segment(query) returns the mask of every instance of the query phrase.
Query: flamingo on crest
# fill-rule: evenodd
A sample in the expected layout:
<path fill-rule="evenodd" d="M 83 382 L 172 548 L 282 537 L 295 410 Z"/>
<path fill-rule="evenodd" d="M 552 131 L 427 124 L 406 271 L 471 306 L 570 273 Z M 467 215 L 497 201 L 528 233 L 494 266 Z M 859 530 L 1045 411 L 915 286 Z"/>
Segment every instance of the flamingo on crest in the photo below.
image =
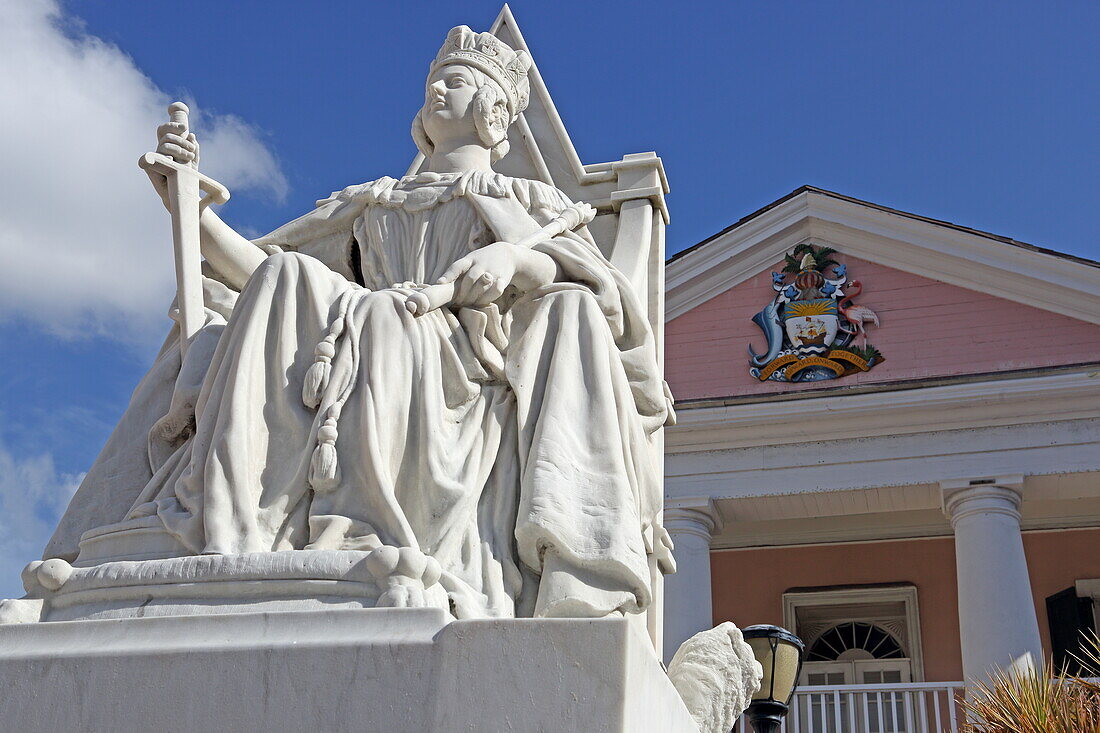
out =
<path fill-rule="evenodd" d="M 853 305 L 852 300 L 862 292 L 862 285 L 860 281 L 854 280 L 849 283 L 849 290 L 838 304 L 838 310 L 853 327 L 855 331 L 845 331 L 863 336 L 863 344 L 866 345 L 866 333 L 864 324 L 870 322 L 877 326 L 881 323 L 876 313 L 866 306 L 860 305 Z"/>

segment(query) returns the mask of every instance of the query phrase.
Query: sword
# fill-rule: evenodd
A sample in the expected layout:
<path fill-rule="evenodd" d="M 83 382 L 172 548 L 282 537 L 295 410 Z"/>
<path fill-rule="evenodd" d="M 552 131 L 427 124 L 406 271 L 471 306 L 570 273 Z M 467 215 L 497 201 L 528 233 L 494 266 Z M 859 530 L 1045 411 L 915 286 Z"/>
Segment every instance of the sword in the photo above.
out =
<path fill-rule="evenodd" d="M 162 175 L 167 178 L 172 225 L 179 318 L 181 360 L 192 339 L 204 324 L 205 318 L 202 286 L 199 221 L 202 209 L 213 203 L 224 204 L 231 195 L 226 188 L 189 165 L 179 163 L 170 157 L 156 153 L 145 153 L 137 163 L 149 176 Z M 171 121 L 185 126 L 181 136 L 188 135 L 188 107 L 181 102 L 174 102 L 168 109 Z M 200 199 L 200 190 L 206 194 Z"/>

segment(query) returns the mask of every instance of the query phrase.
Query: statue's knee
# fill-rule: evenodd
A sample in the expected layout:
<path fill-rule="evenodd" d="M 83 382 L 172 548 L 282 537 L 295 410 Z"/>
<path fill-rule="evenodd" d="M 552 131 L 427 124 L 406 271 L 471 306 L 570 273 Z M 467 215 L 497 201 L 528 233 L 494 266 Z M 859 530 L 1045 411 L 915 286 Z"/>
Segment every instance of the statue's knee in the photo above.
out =
<path fill-rule="evenodd" d="M 602 312 L 596 297 L 591 291 L 583 288 L 569 288 L 548 293 L 539 299 L 542 306 L 555 311 L 564 311 L 573 312 L 582 315 L 588 315 L 599 316 L 602 321 Z"/>
<path fill-rule="evenodd" d="M 381 290 L 370 293 L 363 298 L 359 307 L 361 317 L 371 330 L 375 330 L 389 327 L 399 327 L 413 318 L 405 307 L 405 296 L 393 290 Z"/>
<path fill-rule="evenodd" d="M 277 272 L 289 269 L 295 270 L 300 269 L 306 256 L 296 252 L 279 252 L 268 256 L 261 264 L 260 268 L 268 272 Z"/>

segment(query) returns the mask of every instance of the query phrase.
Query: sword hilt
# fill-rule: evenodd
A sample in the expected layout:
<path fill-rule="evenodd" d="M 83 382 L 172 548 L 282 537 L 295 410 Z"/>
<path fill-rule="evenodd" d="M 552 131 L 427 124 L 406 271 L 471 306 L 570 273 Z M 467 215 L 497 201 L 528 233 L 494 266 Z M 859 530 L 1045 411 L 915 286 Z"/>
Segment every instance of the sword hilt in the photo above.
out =
<path fill-rule="evenodd" d="M 171 104 L 168 108 L 169 116 L 172 123 L 182 124 L 184 128 L 181 136 L 186 137 L 189 132 L 189 108 L 182 102 L 177 101 Z"/>
<path fill-rule="evenodd" d="M 212 203 L 223 204 L 229 199 L 230 193 L 224 186 L 198 171 L 196 166 L 179 162 L 174 157 L 155 153 L 147 153 L 139 159 L 139 166 L 151 176 L 155 174 L 166 176 L 183 173 L 192 173 L 198 177 L 200 189 L 207 195 L 200 200 L 200 208 L 204 208 Z M 183 129 L 179 136 L 186 137 L 189 133 L 189 107 L 182 102 L 178 101 L 168 106 L 170 122 L 183 125 Z"/>
<path fill-rule="evenodd" d="M 197 176 L 199 183 L 199 187 L 206 195 L 200 199 L 200 207 L 204 207 L 210 204 L 225 204 L 230 197 L 230 193 L 226 187 L 214 180 L 192 168 L 188 165 L 179 163 L 170 157 L 155 153 L 147 153 L 140 157 L 137 165 L 151 175 L 156 174 L 163 176 L 181 174 L 191 174 Z"/>

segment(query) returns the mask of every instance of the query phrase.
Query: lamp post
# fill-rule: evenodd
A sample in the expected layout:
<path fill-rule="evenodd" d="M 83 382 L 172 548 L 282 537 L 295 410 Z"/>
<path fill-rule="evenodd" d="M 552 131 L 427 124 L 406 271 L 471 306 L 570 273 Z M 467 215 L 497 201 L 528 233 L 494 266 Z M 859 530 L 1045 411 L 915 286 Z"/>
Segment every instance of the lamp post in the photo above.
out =
<path fill-rule="evenodd" d="M 746 712 L 756 733 L 775 733 L 780 730 L 783 718 L 787 715 L 803 662 L 804 644 L 801 639 L 783 628 L 772 625 L 752 625 L 743 630 L 743 637 L 752 649 L 763 670 L 760 690 L 754 695 Z"/>

